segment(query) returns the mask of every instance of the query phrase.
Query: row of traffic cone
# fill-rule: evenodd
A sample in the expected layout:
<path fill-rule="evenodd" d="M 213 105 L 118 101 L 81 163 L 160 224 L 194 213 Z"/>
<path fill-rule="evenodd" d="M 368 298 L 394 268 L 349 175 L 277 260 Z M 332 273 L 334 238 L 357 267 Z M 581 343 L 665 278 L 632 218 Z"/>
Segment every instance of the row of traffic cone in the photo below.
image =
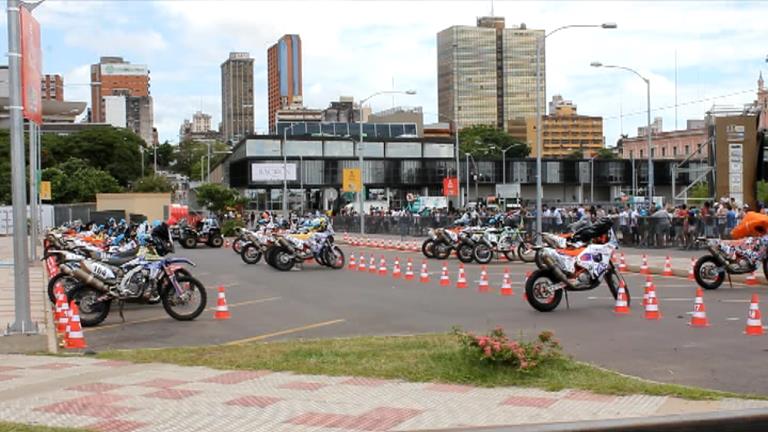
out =
<path fill-rule="evenodd" d="M 348 265 L 347 270 L 374 273 L 378 273 L 379 276 L 388 276 L 388 271 L 386 264 L 386 259 L 381 255 L 378 270 L 375 266 L 375 258 L 371 253 L 368 265 L 364 256 L 362 253 L 356 261 L 354 254 L 351 254 Z M 402 273 L 399 258 L 396 258 L 391 272 L 393 278 L 397 279 L 401 277 L 405 280 L 414 280 L 416 277 L 412 258 L 407 259 L 405 272 Z M 510 296 L 514 294 L 509 273 L 509 269 L 505 267 L 505 271 L 500 291 L 501 295 L 506 296 Z M 478 285 L 478 291 L 483 293 L 490 292 L 490 285 L 488 280 L 487 267 L 483 265 Z M 463 289 L 468 288 L 465 270 L 463 263 L 460 263 L 456 284 L 456 288 Z M 427 261 L 422 259 L 421 268 L 419 274 L 419 282 L 426 284 L 430 282 L 430 274 L 427 267 Z M 441 275 L 439 279 L 439 285 L 445 287 L 451 285 L 447 265 L 444 261 L 441 271 Z"/>
<path fill-rule="evenodd" d="M 646 280 L 644 298 L 643 296 L 644 316 L 645 320 L 660 320 L 662 316 L 652 277 L 648 276 Z M 747 321 L 744 333 L 751 336 L 759 336 L 765 333 L 762 325 L 758 294 L 753 293 L 748 311 Z M 694 308 L 689 325 L 692 327 L 706 327 L 710 326 L 706 313 L 706 307 L 703 298 L 703 290 L 697 286 L 696 295 L 694 301 Z M 627 300 L 624 282 L 623 279 L 620 283 L 615 305 L 614 312 L 619 315 L 629 314 L 629 306 Z"/>
<path fill-rule="evenodd" d="M 386 241 L 383 239 L 375 239 L 355 237 L 349 236 L 348 234 L 344 234 L 343 241 L 347 244 L 354 246 L 374 248 L 385 249 L 389 250 L 410 251 L 416 252 L 420 250 L 420 246 L 418 242 L 410 241 L 394 241 L 390 239 Z"/>

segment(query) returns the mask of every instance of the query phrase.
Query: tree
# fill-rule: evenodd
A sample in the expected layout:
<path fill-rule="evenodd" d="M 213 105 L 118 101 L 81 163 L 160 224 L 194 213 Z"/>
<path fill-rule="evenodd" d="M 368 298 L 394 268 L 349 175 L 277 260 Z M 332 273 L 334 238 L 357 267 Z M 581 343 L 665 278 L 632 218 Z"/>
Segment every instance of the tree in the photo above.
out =
<path fill-rule="evenodd" d="M 224 184 L 214 183 L 207 183 L 195 188 L 197 203 L 220 216 L 228 207 L 233 207 L 237 205 L 241 202 L 241 198 L 236 190 L 230 188 Z"/>
<path fill-rule="evenodd" d="M 157 155 L 158 167 L 166 169 L 170 166 L 173 161 L 175 148 L 166 140 L 164 143 L 158 146 L 157 151 Z"/>
<path fill-rule="evenodd" d="M 120 192 L 122 189 L 117 180 L 108 173 L 88 165 L 86 161 L 75 158 L 70 158 L 65 162 L 51 168 L 44 169 L 41 174 L 42 179 L 51 182 L 53 203 L 94 202 L 97 193 Z"/>
<path fill-rule="evenodd" d="M 617 159 L 617 157 L 613 150 L 614 149 L 606 148 L 600 148 L 602 149 L 598 149 L 595 153 L 595 156 L 599 159 L 605 159 L 609 160 L 613 159 Z"/>
<path fill-rule="evenodd" d="M 191 140 L 185 140 L 179 144 L 174 155 L 174 161 L 173 170 L 178 173 L 186 176 L 193 180 L 200 180 L 201 167 L 201 163 L 205 164 L 203 171 L 205 173 L 207 166 L 207 161 L 203 161 L 203 157 L 208 155 L 208 143 Z M 225 157 L 225 154 L 219 153 L 228 150 L 228 146 L 224 143 L 220 142 L 215 142 L 211 144 L 211 159 L 210 166 L 213 167 Z"/>
<path fill-rule="evenodd" d="M 497 158 L 502 158 L 502 150 L 509 148 L 506 153 L 506 157 L 511 158 L 520 158 L 527 157 L 530 152 L 530 147 L 525 143 L 518 141 L 505 131 L 486 125 L 476 125 L 462 129 L 459 134 L 460 146 L 461 151 L 475 155 L 482 155 Z"/>
<path fill-rule="evenodd" d="M 565 157 L 567 159 L 583 159 L 583 153 L 581 150 L 575 149 L 568 153 Z"/>
<path fill-rule="evenodd" d="M 132 188 L 134 192 L 169 192 L 173 191 L 173 186 L 167 178 L 156 175 L 149 175 L 141 178 L 135 182 Z"/>

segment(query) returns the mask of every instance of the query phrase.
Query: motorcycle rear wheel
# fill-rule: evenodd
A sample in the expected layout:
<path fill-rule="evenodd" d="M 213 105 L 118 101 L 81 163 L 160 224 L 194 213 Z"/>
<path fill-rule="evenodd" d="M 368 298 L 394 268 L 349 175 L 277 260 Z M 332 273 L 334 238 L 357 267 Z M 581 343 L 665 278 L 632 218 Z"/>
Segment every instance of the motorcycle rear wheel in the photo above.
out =
<path fill-rule="evenodd" d="M 536 251 L 531 247 L 534 245 L 524 242 L 520 242 L 517 247 L 517 254 L 521 261 L 528 263 L 532 263 L 535 262 L 536 256 Z"/>
<path fill-rule="evenodd" d="M 489 263 L 493 260 L 494 254 L 493 249 L 484 243 L 479 243 L 474 246 L 473 251 L 473 256 L 474 260 L 480 264 L 484 265 Z"/>
<path fill-rule="evenodd" d="M 473 249 L 474 249 L 472 245 L 466 243 L 462 243 L 457 250 L 457 256 L 459 260 L 463 263 L 468 264 L 474 261 Z"/>
<path fill-rule="evenodd" d="M 197 301 L 182 300 L 177 293 L 173 286 L 169 286 L 162 294 L 162 304 L 168 315 L 177 320 L 182 321 L 188 321 L 193 320 L 199 316 L 205 308 L 207 303 L 207 294 L 204 285 L 198 280 L 191 276 L 185 275 L 178 275 L 177 280 L 178 284 L 186 291 L 191 291 L 186 298 L 197 298 Z M 178 310 L 179 306 L 191 306 L 190 312 L 181 312 Z"/>
<path fill-rule="evenodd" d="M 273 254 L 274 267 L 278 270 L 283 271 L 290 271 L 294 267 L 295 263 L 291 253 L 283 247 L 278 247 Z"/>
<path fill-rule="evenodd" d="M 452 249 L 450 246 L 442 242 L 437 242 L 433 244 L 432 250 L 434 258 L 438 259 L 443 260 L 449 257 Z"/>
<path fill-rule="evenodd" d="M 712 255 L 704 255 L 698 259 L 694 265 L 694 276 L 698 285 L 707 290 L 713 290 L 719 288 L 725 280 L 725 270 L 716 270 L 720 266 Z M 717 277 L 712 277 L 715 272 L 717 273 Z"/>
<path fill-rule="evenodd" d="M 434 252 L 433 250 L 435 242 L 431 239 L 426 239 L 422 244 L 422 251 L 423 255 L 427 258 L 434 258 Z"/>
<path fill-rule="evenodd" d="M 56 285 L 60 284 L 64 290 L 65 296 L 69 297 L 70 293 L 74 291 L 78 287 L 82 285 L 82 282 L 73 276 L 68 275 L 62 272 L 61 272 L 49 280 L 47 290 L 49 300 L 54 304 L 57 302 L 54 294 Z"/>
<path fill-rule="evenodd" d="M 562 300 L 563 294 L 563 289 L 554 290 L 552 286 L 556 284 L 557 279 L 551 271 L 547 269 L 545 270 L 535 270 L 526 281 L 525 287 L 527 300 L 532 307 L 540 312 L 550 312 L 556 309 Z"/>
<path fill-rule="evenodd" d="M 78 306 L 81 325 L 84 327 L 90 327 L 95 326 L 101 323 L 105 320 L 109 313 L 111 305 L 111 300 L 105 301 L 97 301 L 98 298 L 104 295 L 102 292 L 90 286 L 82 285 L 74 290 L 68 297 L 69 301 L 74 301 Z"/>
<path fill-rule="evenodd" d="M 244 242 L 242 238 L 239 237 L 233 241 L 232 246 L 233 251 L 237 254 L 241 254 L 243 248 L 243 244 Z"/>

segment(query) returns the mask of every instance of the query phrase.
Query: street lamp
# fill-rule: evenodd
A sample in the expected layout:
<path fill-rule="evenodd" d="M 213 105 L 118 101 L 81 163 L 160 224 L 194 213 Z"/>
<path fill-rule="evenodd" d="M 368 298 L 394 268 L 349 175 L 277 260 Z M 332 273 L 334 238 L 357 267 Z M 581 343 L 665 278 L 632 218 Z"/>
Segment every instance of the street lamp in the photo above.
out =
<path fill-rule="evenodd" d="M 364 219 L 365 215 L 364 208 L 364 186 L 363 161 L 363 129 L 362 114 L 363 104 L 370 99 L 376 96 L 384 94 L 398 94 L 415 95 L 417 91 L 413 90 L 399 91 L 392 90 L 390 91 L 379 91 L 361 100 L 359 104 L 359 114 L 358 118 L 359 134 L 359 139 L 358 154 L 361 185 L 361 189 L 358 194 L 358 198 L 360 217 L 360 233 L 365 234 L 364 225 Z"/>
<path fill-rule="evenodd" d="M 654 172 L 652 158 L 652 135 L 650 91 L 650 80 L 631 68 L 623 66 L 611 65 L 605 65 L 599 62 L 592 62 L 590 66 L 595 67 L 611 68 L 624 70 L 634 74 L 645 82 L 647 92 L 646 96 L 647 110 L 647 142 L 648 164 L 648 203 L 649 209 L 653 202 L 654 176 Z"/>
<path fill-rule="evenodd" d="M 510 145 L 505 149 L 500 149 L 499 147 L 493 146 L 494 145 L 489 146 L 489 149 L 497 150 L 501 151 L 502 155 L 502 183 L 506 185 L 506 177 L 505 162 L 505 158 L 506 152 L 510 150 L 510 149 L 516 145 L 513 145 L 515 144 Z"/>
<path fill-rule="evenodd" d="M 287 134 L 288 130 L 294 131 L 293 130 L 295 123 L 288 127 L 283 129 L 283 141 L 282 145 L 283 161 L 283 213 L 284 220 L 288 220 L 288 200 L 287 193 L 288 195 L 287 184 L 287 154 L 286 150 L 287 138 Z"/>
<path fill-rule="evenodd" d="M 455 159 L 456 169 L 455 167 L 457 185 L 460 190 L 460 174 L 459 151 L 459 129 L 458 118 L 450 119 L 443 115 L 438 115 L 438 120 L 443 119 L 451 121 L 453 124 L 454 129 L 455 147 L 454 151 L 455 155 Z M 462 200 L 462 195 L 459 193 L 457 206 L 462 207 L 461 198 Z"/>
<path fill-rule="evenodd" d="M 542 115 L 541 98 L 539 94 L 541 87 L 541 52 L 546 38 L 559 31 L 570 28 L 590 28 L 617 29 L 616 23 L 604 23 L 595 25 L 568 25 L 560 27 L 546 34 L 542 38 L 537 38 L 536 45 L 536 147 L 537 151 L 536 156 L 536 222 L 537 244 L 541 245 L 542 215 L 542 198 L 543 194 L 542 183 L 542 154 L 543 150 L 542 135 Z"/>

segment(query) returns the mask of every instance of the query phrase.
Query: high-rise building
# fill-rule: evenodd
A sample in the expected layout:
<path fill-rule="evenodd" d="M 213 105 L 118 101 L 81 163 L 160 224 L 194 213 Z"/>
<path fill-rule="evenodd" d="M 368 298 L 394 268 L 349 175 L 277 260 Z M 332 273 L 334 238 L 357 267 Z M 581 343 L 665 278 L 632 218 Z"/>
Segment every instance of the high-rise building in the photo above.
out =
<path fill-rule="evenodd" d="M 211 130 L 211 115 L 201 112 L 203 111 L 198 111 L 193 114 L 191 128 L 191 133 L 203 133 L 207 132 Z"/>
<path fill-rule="evenodd" d="M 535 114 L 537 96 L 543 112 L 545 96 L 545 55 L 542 47 L 540 88 L 536 89 L 536 40 L 544 37 L 544 30 L 528 29 L 525 24 L 507 29 L 503 17 L 482 17 L 477 19 L 477 26 L 452 26 L 438 33 L 437 37 L 438 55 L 438 98 L 440 121 L 457 120 L 460 127 L 482 124 L 505 128 L 509 120 L 518 119 L 523 120 Z"/>
<path fill-rule="evenodd" d="M 301 40 L 298 35 L 283 35 L 278 42 L 269 48 L 267 53 L 268 67 L 268 122 L 270 131 L 274 133 L 276 126 L 276 114 L 278 110 L 292 106 L 302 104 L 302 61 Z"/>
<path fill-rule="evenodd" d="M 760 111 L 758 123 L 758 129 L 768 129 L 768 88 L 765 87 L 762 72 L 760 72 L 758 82 L 758 88 L 756 104 Z"/>
<path fill-rule="evenodd" d="M 228 59 L 221 66 L 222 100 L 222 135 L 225 141 L 237 142 L 240 138 L 253 133 L 254 129 L 253 60 L 247 52 L 231 52 Z"/>
<path fill-rule="evenodd" d="M 91 116 L 90 121 L 96 123 L 104 123 L 106 120 L 103 97 L 107 96 L 150 97 L 150 80 L 148 67 L 144 65 L 132 64 L 121 57 L 101 57 L 98 64 L 91 65 Z M 146 142 L 151 145 L 151 140 Z"/>
<path fill-rule="evenodd" d="M 561 157 L 568 156 L 578 151 L 581 157 L 590 157 L 590 154 L 604 147 L 603 136 L 603 121 L 602 117 L 578 115 L 576 105 L 556 94 L 550 104 L 551 114 L 542 117 L 542 157 Z M 527 132 L 527 142 L 532 149 L 531 156 L 536 156 L 536 116 L 526 118 Z"/>
<path fill-rule="evenodd" d="M 44 74 L 41 79 L 42 93 L 42 100 L 49 100 L 64 101 L 64 94 L 63 79 L 61 75 L 57 74 Z"/>

